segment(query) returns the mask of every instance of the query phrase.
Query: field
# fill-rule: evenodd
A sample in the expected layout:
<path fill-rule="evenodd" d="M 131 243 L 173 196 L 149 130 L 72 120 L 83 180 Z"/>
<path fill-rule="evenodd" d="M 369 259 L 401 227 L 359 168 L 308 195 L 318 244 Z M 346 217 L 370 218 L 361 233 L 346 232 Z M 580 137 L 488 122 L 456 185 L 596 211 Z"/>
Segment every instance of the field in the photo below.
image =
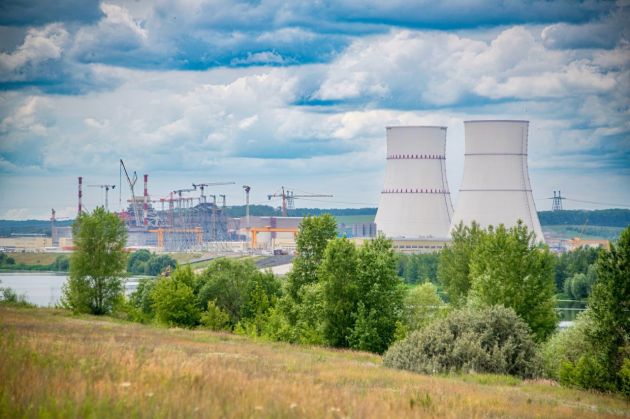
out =
<path fill-rule="evenodd" d="M 7 255 L 15 260 L 16 264 L 35 265 L 49 265 L 54 262 L 59 255 L 70 256 L 70 253 L 41 253 L 27 252 L 21 253 L 15 252 L 17 253 L 8 253 Z"/>
<path fill-rule="evenodd" d="M 603 239 L 612 241 L 616 241 L 624 228 L 620 227 L 588 226 L 570 225 L 542 225 L 542 231 L 551 231 L 555 234 L 565 239 L 571 239 L 577 237 L 588 240 L 591 239 Z"/>
<path fill-rule="evenodd" d="M 49 309 L 17 309 L 0 305 L 0 417 L 318 417 L 543 417 L 587 418 L 600 417 L 622 417 L 630 414 L 628 402 L 618 397 L 563 388 L 544 381 L 522 381 L 509 377 L 486 375 L 433 377 L 386 369 L 380 365 L 380 357 L 372 354 L 256 341 L 228 334 L 163 328 L 127 323 L 108 318 L 74 317 L 64 311 Z"/>

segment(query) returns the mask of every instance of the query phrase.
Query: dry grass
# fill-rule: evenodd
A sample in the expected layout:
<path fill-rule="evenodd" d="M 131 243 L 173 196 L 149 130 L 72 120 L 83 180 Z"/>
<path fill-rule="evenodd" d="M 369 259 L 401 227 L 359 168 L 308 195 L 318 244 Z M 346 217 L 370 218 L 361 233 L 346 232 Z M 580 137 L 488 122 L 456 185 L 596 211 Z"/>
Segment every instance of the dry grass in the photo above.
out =
<path fill-rule="evenodd" d="M 54 262 L 59 255 L 63 255 L 70 256 L 70 253 L 12 253 L 6 254 L 10 257 L 15 258 L 16 264 L 37 265 L 49 265 Z"/>
<path fill-rule="evenodd" d="M 617 397 L 562 388 L 547 382 L 521 381 L 499 376 L 433 377 L 386 369 L 380 365 L 380 357 L 365 353 L 253 341 L 237 336 L 209 332 L 159 328 L 90 317 L 71 317 L 66 312 L 52 309 L 19 309 L 0 307 L 0 417 L 48 416 L 57 417 L 325 417 L 375 417 L 379 418 L 416 417 L 564 417 L 568 418 L 618 417 L 630 414 L 629 404 Z"/>

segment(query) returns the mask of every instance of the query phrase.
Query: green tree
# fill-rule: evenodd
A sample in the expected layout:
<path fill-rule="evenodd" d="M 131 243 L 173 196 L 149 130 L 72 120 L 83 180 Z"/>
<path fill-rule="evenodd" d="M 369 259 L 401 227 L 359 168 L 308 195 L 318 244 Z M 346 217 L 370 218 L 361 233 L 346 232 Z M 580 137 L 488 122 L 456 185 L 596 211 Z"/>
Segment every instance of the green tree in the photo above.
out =
<path fill-rule="evenodd" d="M 466 226 L 461 222 L 452 232 L 452 237 L 451 244 L 440 252 L 439 262 L 437 275 L 439 280 L 443 285 L 449 299 L 449 302 L 456 307 L 464 305 L 471 285 L 469 272 L 470 270 L 470 261 L 473 253 L 476 247 L 483 237 L 485 233 L 477 223 L 473 222 L 470 226 Z"/>
<path fill-rule="evenodd" d="M 144 275 L 146 268 L 146 264 L 151 257 L 151 253 L 145 249 L 139 249 L 130 255 L 127 261 L 127 272 L 137 275 Z"/>
<path fill-rule="evenodd" d="M 158 279 L 154 287 L 151 292 L 151 298 L 153 302 L 153 307 L 158 321 L 173 326 L 193 327 L 198 324 L 200 317 L 200 310 L 197 304 L 197 300 L 193 292 L 194 275 L 190 267 L 184 267 L 176 270 L 171 276 Z"/>
<path fill-rule="evenodd" d="M 513 309 L 530 327 L 537 341 L 544 341 L 555 329 L 558 320 L 555 312 L 554 281 L 554 257 L 546 247 L 539 247 L 535 244 L 534 236 L 520 220 L 517 225 L 509 229 L 502 225 L 497 228 L 490 227 L 476 246 L 470 261 L 470 276 L 472 284 L 470 300 L 473 305 L 484 306 L 502 305 Z"/>
<path fill-rule="evenodd" d="M 327 344 L 337 347 L 349 347 L 348 337 L 353 330 L 358 299 L 357 266 L 357 253 L 355 245 L 344 237 L 334 239 L 328 242 L 322 263 L 319 269 L 319 275 L 323 289 L 324 307 L 323 311 L 324 335 Z"/>
<path fill-rule="evenodd" d="M 73 224 L 73 236 L 76 249 L 71 258 L 69 278 L 63 289 L 62 305 L 76 312 L 97 314 L 99 315 L 111 312 L 115 303 L 121 299 L 123 294 L 123 286 L 121 278 L 125 275 L 126 255 L 124 248 L 126 242 L 127 232 L 124 224 L 116 214 L 107 212 L 103 207 L 97 207 L 92 214 L 82 213 Z"/>
<path fill-rule="evenodd" d="M 155 276 L 159 275 L 168 267 L 174 270 L 177 266 L 177 262 L 171 256 L 167 255 L 158 255 L 152 254 L 150 259 L 146 263 L 146 265 L 144 273 L 151 276 Z"/>
<path fill-rule="evenodd" d="M 564 283 L 578 273 L 587 274 L 589 267 L 593 265 L 596 262 L 600 249 L 597 249 L 589 247 L 580 247 L 572 251 L 560 255 L 555 270 L 556 291 L 561 292 L 564 288 L 565 290 Z"/>
<path fill-rule="evenodd" d="M 240 261 L 224 258 L 212 262 L 202 274 L 197 277 L 194 288 L 197 296 L 198 305 L 201 309 L 207 307 L 209 301 L 214 301 L 217 307 L 226 312 L 230 317 L 230 322 L 232 326 L 236 325 L 241 318 L 243 308 L 247 301 L 250 290 L 250 282 L 258 273 L 256 266 L 250 261 Z"/>
<path fill-rule="evenodd" d="M 403 319 L 405 327 L 408 332 L 421 329 L 440 317 L 442 302 L 437 292 L 437 288 L 434 284 L 427 282 L 411 289 L 406 295 L 404 299 Z"/>
<path fill-rule="evenodd" d="M 392 241 L 380 235 L 374 239 L 365 243 L 360 249 L 358 255 L 357 274 L 359 302 L 357 306 L 357 311 L 355 327 L 348 340 L 352 348 L 380 353 L 386 350 L 395 337 L 396 326 L 401 320 L 404 286 L 401 279 L 397 275 L 397 260 L 392 248 Z"/>
<path fill-rule="evenodd" d="M 593 287 L 588 308 L 594 327 L 588 330 L 588 337 L 592 344 L 597 346 L 602 351 L 603 363 L 607 369 L 608 381 L 612 383 L 619 389 L 622 385 L 620 373 L 625 359 L 630 358 L 630 227 L 627 227 L 621 234 L 617 245 L 611 245 L 610 251 L 600 253 L 597 263 L 597 281 Z"/>
<path fill-rule="evenodd" d="M 299 292 L 302 286 L 317 282 L 317 270 L 322 261 L 326 247 L 328 241 L 336 237 L 336 222 L 333 216 L 325 213 L 324 215 L 312 217 L 305 217 L 301 222 L 297 236 L 296 243 L 296 256 L 293 261 L 293 267 L 291 271 L 288 275 L 287 289 L 289 294 L 295 301 L 299 303 Z"/>

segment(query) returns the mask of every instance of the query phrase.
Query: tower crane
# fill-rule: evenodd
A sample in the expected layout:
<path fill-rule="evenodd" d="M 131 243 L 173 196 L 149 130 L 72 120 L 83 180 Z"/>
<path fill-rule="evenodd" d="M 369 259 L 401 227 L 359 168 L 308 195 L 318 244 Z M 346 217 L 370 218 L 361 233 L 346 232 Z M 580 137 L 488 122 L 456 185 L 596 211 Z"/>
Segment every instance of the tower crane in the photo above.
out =
<path fill-rule="evenodd" d="M 275 197 L 282 198 L 282 216 L 285 217 L 287 216 L 287 209 L 288 207 L 292 209 L 294 208 L 294 204 L 293 200 L 296 198 L 317 197 L 333 197 L 333 195 L 325 194 L 294 194 L 294 192 L 289 190 L 285 190 L 285 186 L 281 186 L 281 193 L 268 194 L 268 199 L 270 200 Z"/>
<path fill-rule="evenodd" d="M 140 215 L 140 211 L 138 207 L 134 189 L 135 184 L 137 180 L 137 174 L 134 170 L 133 177 L 134 178 L 130 178 L 130 177 L 122 159 L 120 159 L 120 175 L 122 178 L 122 171 L 124 170 L 131 192 L 132 196 L 132 205 L 134 212 L 134 216 L 136 227 L 140 227 L 142 224 L 142 220 Z"/>
<path fill-rule="evenodd" d="M 108 211 L 108 193 L 110 189 L 115 189 L 115 185 L 104 184 L 101 184 L 97 185 L 88 185 L 88 187 L 98 187 L 105 190 L 105 210 Z"/>
<path fill-rule="evenodd" d="M 235 184 L 235 182 L 216 182 L 212 183 L 196 183 L 198 184 L 193 183 L 192 185 L 195 191 L 198 187 L 200 190 L 200 203 L 206 203 L 206 196 L 204 191 L 205 187 L 212 186 L 228 185 Z"/>

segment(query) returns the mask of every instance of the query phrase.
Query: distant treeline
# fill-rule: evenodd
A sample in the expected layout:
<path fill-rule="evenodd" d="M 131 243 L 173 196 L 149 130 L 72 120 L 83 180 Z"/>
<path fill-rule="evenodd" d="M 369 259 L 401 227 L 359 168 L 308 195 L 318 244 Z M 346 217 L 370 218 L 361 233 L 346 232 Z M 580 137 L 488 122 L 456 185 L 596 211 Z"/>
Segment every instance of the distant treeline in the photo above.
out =
<path fill-rule="evenodd" d="M 624 228 L 630 225 L 630 209 L 606 209 L 604 210 L 574 210 L 552 211 L 542 211 L 538 213 L 540 221 L 542 225 L 579 225 L 598 226 L 619 227 Z"/>
<path fill-rule="evenodd" d="M 48 220 L 0 220 L 0 237 L 7 237 L 12 235 L 10 234 L 43 234 L 47 236 L 51 236 L 51 222 Z M 71 226 L 73 221 L 73 220 L 57 221 L 56 226 Z"/>
<path fill-rule="evenodd" d="M 538 213 L 542 225 L 578 225 L 616 227 L 624 228 L 630 224 L 630 209 L 605 209 L 603 210 L 575 210 L 553 211 L 542 211 Z M 13 234 L 40 234 L 51 235 L 51 223 L 47 220 L 0 220 L 0 237 L 7 237 Z M 298 208 L 288 211 L 288 215 L 300 217 L 310 215 L 330 214 L 334 216 L 367 215 L 375 215 L 378 208 L 345 208 L 331 209 L 309 208 Z M 268 205 L 250 205 L 250 216 L 281 216 L 281 210 Z M 226 207 L 226 215 L 232 217 L 245 217 L 245 205 L 241 206 Z M 73 220 L 57 221 L 57 226 L 71 226 Z"/>

